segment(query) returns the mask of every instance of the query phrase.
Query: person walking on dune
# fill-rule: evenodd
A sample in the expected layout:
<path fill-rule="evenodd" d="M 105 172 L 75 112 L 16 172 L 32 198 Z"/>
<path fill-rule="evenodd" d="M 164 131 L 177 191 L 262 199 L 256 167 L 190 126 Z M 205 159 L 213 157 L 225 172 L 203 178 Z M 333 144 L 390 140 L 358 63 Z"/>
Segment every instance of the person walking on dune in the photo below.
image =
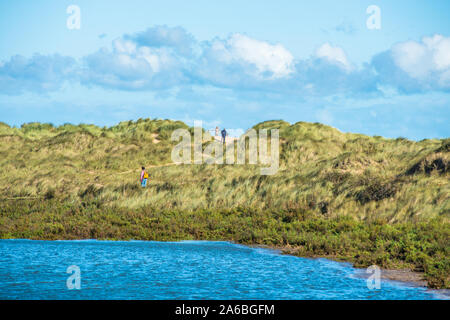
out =
<path fill-rule="evenodd" d="M 147 183 L 149 176 L 146 170 L 145 171 L 145 167 L 142 167 L 142 170 L 140 178 L 141 185 L 144 189 L 145 187 L 146 189 Z"/>
<path fill-rule="evenodd" d="M 219 128 L 220 127 L 216 126 L 215 131 L 215 137 L 219 137 Z"/>
<path fill-rule="evenodd" d="M 222 141 L 225 145 L 226 141 L 227 132 L 225 128 L 221 131 L 222 139 Z"/>

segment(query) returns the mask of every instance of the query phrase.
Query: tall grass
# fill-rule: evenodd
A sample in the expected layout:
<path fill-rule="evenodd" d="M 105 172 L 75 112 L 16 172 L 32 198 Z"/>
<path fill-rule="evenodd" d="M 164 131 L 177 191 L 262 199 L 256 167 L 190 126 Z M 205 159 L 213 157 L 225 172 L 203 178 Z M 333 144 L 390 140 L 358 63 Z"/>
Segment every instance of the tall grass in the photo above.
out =
<path fill-rule="evenodd" d="M 261 176 L 257 165 L 186 165 L 150 168 L 150 185 L 145 191 L 137 188 L 139 169 L 142 165 L 153 166 L 171 163 L 170 155 L 175 142 L 170 141 L 171 132 L 179 127 L 193 130 L 181 122 L 141 119 L 135 122 L 128 121 L 109 128 L 101 128 L 91 125 L 66 125 L 58 127 L 47 124 L 33 123 L 14 129 L 4 124 L 0 125 L 0 197 L 9 198 L 28 196 L 44 196 L 50 189 L 56 197 L 74 202 L 82 201 L 81 194 L 93 186 L 99 189 L 94 197 L 108 205 L 136 208 L 151 204 L 156 208 L 175 208 L 185 210 L 208 208 L 226 209 L 240 207 L 265 209 L 276 208 L 295 208 L 322 214 L 331 217 L 348 215 L 362 220 L 380 218 L 393 222 L 410 221 L 440 217 L 448 220 L 450 212 L 449 156 L 449 140 L 427 140 L 415 142 L 404 139 L 389 139 L 340 132 L 333 128 L 319 124 L 299 123 L 292 125 L 282 121 L 271 121 L 259 124 L 254 128 L 280 128 L 280 169 L 275 176 Z"/>

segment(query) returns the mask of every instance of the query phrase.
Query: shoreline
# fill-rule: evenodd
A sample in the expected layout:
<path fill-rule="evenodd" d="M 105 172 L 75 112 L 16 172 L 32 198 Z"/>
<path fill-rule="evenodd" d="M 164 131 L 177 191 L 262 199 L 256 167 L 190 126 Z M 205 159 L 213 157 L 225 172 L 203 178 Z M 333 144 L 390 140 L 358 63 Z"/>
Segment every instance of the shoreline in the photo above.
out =
<path fill-rule="evenodd" d="M 400 269 L 392 269 L 380 268 L 381 274 L 381 278 L 387 280 L 396 281 L 416 287 L 424 287 L 430 290 L 442 291 L 446 291 L 448 289 L 437 289 L 429 288 L 428 283 L 424 276 L 425 275 L 423 272 L 419 272 L 413 271 L 409 269 L 404 268 Z M 322 258 L 330 260 L 337 262 L 350 263 L 352 267 L 357 270 L 365 270 L 365 267 L 356 267 L 353 262 L 332 256 L 323 255 L 301 256 L 297 255 L 292 251 L 296 248 L 285 246 L 273 246 L 254 244 L 244 244 L 244 245 L 255 248 L 270 249 L 275 250 L 280 252 L 280 254 L 293 256 L 302 258 L 306 258 L 315 259 Z M 366 279 L 371 275 L 363 272 L 358 272 L 357 276 Z"/>

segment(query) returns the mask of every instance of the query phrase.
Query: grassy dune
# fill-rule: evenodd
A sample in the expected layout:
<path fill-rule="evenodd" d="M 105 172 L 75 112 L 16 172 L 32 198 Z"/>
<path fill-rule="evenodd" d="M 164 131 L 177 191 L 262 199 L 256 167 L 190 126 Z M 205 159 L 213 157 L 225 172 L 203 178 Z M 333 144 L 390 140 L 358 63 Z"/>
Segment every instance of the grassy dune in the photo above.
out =
<path fill-rule="evenodd" d="M 148 119 L 121 123 L 108 129 L 89 125 L 67 125 L 56 127 L 48 124 L 32 123 L 14 129 L 0 122 L 0 238 L 62 239 L 89 238 L 116 239 L 178 240 L 187 239 L 233 240 L 238 242 L 290 247 L 290 252 L 304 256 L 327 256 L 353 262 L 358 266 L 367 266 L 374 263 L 389 268 L 409 268 L 424 273 L 431 287 L 449 287 L 450 193 L 449 173 L 450 139 L 414 142 L 403 138 L 389 139 L 341 132 L 328 126 L 301 122 L 291 125 L 282 121 L 271 121 L 259 124 L 254 128 L 280 128 L 280 169 L 275 176 L 261 176 L 259 166 L 245 165 L 171 165 L 171 151 L 176 143 L 170 141 L 171 132 L 179 127 L 194 130 L 181 122 Z M 148 189 L 141 189 L 138 182 L 141 165 L 149 166 L 150 182 Z M 212 142 L 207 133 L 204 138 L 204 147 Z"/>

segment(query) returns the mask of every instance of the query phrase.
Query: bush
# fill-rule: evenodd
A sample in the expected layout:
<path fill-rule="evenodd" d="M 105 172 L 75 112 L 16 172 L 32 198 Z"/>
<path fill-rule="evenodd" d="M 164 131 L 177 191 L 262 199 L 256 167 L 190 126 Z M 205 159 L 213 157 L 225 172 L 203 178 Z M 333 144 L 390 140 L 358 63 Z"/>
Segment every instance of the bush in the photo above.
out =
<path fill-rule="evenodd" d="M 46 200 L 50 200 L 54 198 L 55 196 L 55 189 L 53 188 L 49 188 L 44 195 L 44 199 Z"/>
<path fill-rule="evenodd" d="M 356 200 L 360 202 L 361 204 L 365 204 L 371 201 L 380 201 L 392 197 L 396 194 L 397 190 L 396 186 L 393 182 L 389 182 L 383 183 L 378 180 L 371 181 L 363 190 L 356 192 L 355 196 Z"/>
<path fill-rule="evenodd" d="M 412 175 L 420 173 L 424 173 L 429 174 L 434 171 L 435 171 L 442 174 L 449 172 L 449 160 L 444 158 L 445 157 L 435 157 L 437 158 L 425 159 L 417 163 L 408 170 L 407 170 L 406 174 L 408 175 Z"/>

